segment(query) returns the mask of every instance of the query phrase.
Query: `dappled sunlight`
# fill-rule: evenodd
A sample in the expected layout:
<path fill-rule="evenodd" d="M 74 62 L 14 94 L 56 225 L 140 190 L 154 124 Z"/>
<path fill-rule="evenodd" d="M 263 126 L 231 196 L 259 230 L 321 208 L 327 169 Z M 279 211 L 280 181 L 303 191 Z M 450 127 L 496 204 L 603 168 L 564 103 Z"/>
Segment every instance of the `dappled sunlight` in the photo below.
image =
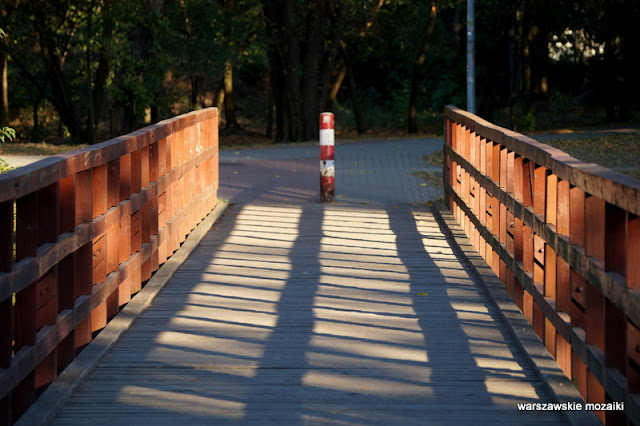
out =
<path fill-rule="evenodd" d="M 318 387 L 346 392 L 368 395 L 384 396 L 385 397 L 393 396 L 429 397 L 433 396 L 433 390 L 428 386 L 424 386 L 391 380 L 360 376 L 349 374 L 336 374 L 329 371 L 312 371 L 305 374 L 303 378 L 303 386 Z"/>
<path fill-rule="evenodd" d="M 312 337 L 310 345 L 312 349 L 336 352 L 353 356 L 362 357 L 391 360 L 397 360 L 419 362 L 428 362 L 428 355 L 423 347 L 403 347 L 401 348 L 396 345 L 377 342 L 371 342 L 364 340 L 358 340 L 328 336 L 316 335 Z"/>
<path fill-rule="evenodd" d="M 183 392 L 177 390 L 173 392 L 164 391 L 153 388 L 148 388 L 137 386 L 124 386 L 120 393 L 118 402 L 122 402 L 128 405 L 141 406 L 157 406 L 163 410 L 187 414 L 194 412 L 198 412 L 205 416 L 220 417 L 228 419 L 242 419 L 244 404 L 242 403 L 218 398 L 206 397 Z"/>
<path fill-rule="evenodd" d="M 515 402 L 538 401 L 541 392 L 532 372 L 514 353 L 507 334 L 499 328 L 480 290 L 461 265 L 431 215 L 399 209 L 384 210 L 315 205 L 299 207 L 238 206 L 236 214 L 223 220 L 205 240 L 126 336 L 121 339 L 122 351 L 114 350 L 95 373 L 105 384 L 114 368 L 126 368 L 128 382 L 112 382 L 103 398 L 141 410 L 188 415 L 197 421 L 254 423 L 291 424 L 314 423 L 333 424 L 410 423 L 429 414 L 445 420 L 462 400 L 471 408 L 515 416 Z"/>

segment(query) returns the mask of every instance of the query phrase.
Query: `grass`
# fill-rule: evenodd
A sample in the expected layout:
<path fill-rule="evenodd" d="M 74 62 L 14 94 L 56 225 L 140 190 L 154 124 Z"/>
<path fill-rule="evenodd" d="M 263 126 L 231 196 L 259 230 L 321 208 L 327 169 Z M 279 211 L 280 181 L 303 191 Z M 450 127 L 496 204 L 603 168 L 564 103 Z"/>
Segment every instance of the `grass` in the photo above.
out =
<path fill-rule="evenodd" d="M 624 174 L 640 179 L 640 134 L 614 134 L 616 135 L 594 137 L 581 139 L 556 139 L 544 142 L 557 148 L 586 163 L 596 163 Z"/>
<path fill-rule="evenodd" d="M 595 163 L 640 180 L 640 134 L 634 133 L 624 133 L 611 135 L 577 139 L 556 139 L 545 141 L 545 143 L 566 152 L 575 158 L 586 163 Z M 430 172 L 420 171 L 411 174 L 423 178 L 426 183 L 442 188 L 442 172 Z M 439 150 L 428 155 L 423 156 L 423 160 L 430 165 L 441 167 L 443 160 L 443 151 Z"/>
<path fill-rule="evenodd" d="M 73 150 L 87 147 L 87 144 L 81 145 L 49 144 L 51 143 L 40 142 L 42 143 L 6 143 L 0 146 L 0 155 L 53 155 Z"/>

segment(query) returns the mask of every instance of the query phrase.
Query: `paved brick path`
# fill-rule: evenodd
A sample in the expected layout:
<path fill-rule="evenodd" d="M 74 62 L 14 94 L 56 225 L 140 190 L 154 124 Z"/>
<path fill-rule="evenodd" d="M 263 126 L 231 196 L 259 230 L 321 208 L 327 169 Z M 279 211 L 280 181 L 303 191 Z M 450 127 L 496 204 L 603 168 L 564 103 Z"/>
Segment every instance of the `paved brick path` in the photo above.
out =
<path fill-rule="evenodd" d="M 411 174 L 416 171 L 433 170 L 437 171 L 441 169 L 425 164 L 421 156 L 443 148 L 441 138 L 425 139 L 395 139 L 341 144 L 338 140 L 336 146 L 336 199 L 339 203 L 358 204 L 421 203 L 441 197 L 441 190 L 425 184 L 424 180 Z M 298 147 L 282 147 L 251 150 L 220 151 L 220 186 L 219 197 L 233 202 L 258 204 L 319 202 L 319 147 L 306 145 Z"/>

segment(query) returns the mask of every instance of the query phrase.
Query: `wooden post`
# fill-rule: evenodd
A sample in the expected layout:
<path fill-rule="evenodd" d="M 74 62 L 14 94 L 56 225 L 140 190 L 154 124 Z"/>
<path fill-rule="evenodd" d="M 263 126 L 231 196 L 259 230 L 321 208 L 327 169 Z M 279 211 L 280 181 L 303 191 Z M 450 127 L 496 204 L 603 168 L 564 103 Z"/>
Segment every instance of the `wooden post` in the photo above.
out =
<path fill-rule="evenodd" d="M 334 158 L 335 150 L 334 121 L 334 117 L 333 113 L 325 112 L 320 115 L 320 173 L 321 201 L 326 202 L 330 202 L 335 201 L 335 162 Z"/>

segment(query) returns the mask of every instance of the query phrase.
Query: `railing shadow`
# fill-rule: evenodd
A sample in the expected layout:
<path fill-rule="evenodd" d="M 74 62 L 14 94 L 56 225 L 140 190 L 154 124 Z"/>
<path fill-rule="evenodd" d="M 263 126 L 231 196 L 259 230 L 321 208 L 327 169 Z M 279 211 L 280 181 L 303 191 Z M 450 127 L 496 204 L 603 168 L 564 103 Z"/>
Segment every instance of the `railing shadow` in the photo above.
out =
<path fill-rule="evenodd" d="M 439 229 L 428 212 L 414 216 L 410 208 L 369 209 L 312 204 L 300 206 L 236 206 L 217 224 L 150 307 L 114 347 L 56 418 L 56 424 L 66 424 L 82 413 L 82 421 L 94 424 L 126 423 L 134 412 L 138 422 L 169 422 L 175 418 L 195 424 L 449 424 L 493 422 L 493 415 L 509 414 L 511 419 L 518 418 L 514 403 L 536 401 L 544 397 L 527 377 L 526 368 L 507 350 L 498 348 L 508 337 L 490 327 L 494 319 L 455 255 L 445 253 L 447 240 L 438 237 Z"/>

